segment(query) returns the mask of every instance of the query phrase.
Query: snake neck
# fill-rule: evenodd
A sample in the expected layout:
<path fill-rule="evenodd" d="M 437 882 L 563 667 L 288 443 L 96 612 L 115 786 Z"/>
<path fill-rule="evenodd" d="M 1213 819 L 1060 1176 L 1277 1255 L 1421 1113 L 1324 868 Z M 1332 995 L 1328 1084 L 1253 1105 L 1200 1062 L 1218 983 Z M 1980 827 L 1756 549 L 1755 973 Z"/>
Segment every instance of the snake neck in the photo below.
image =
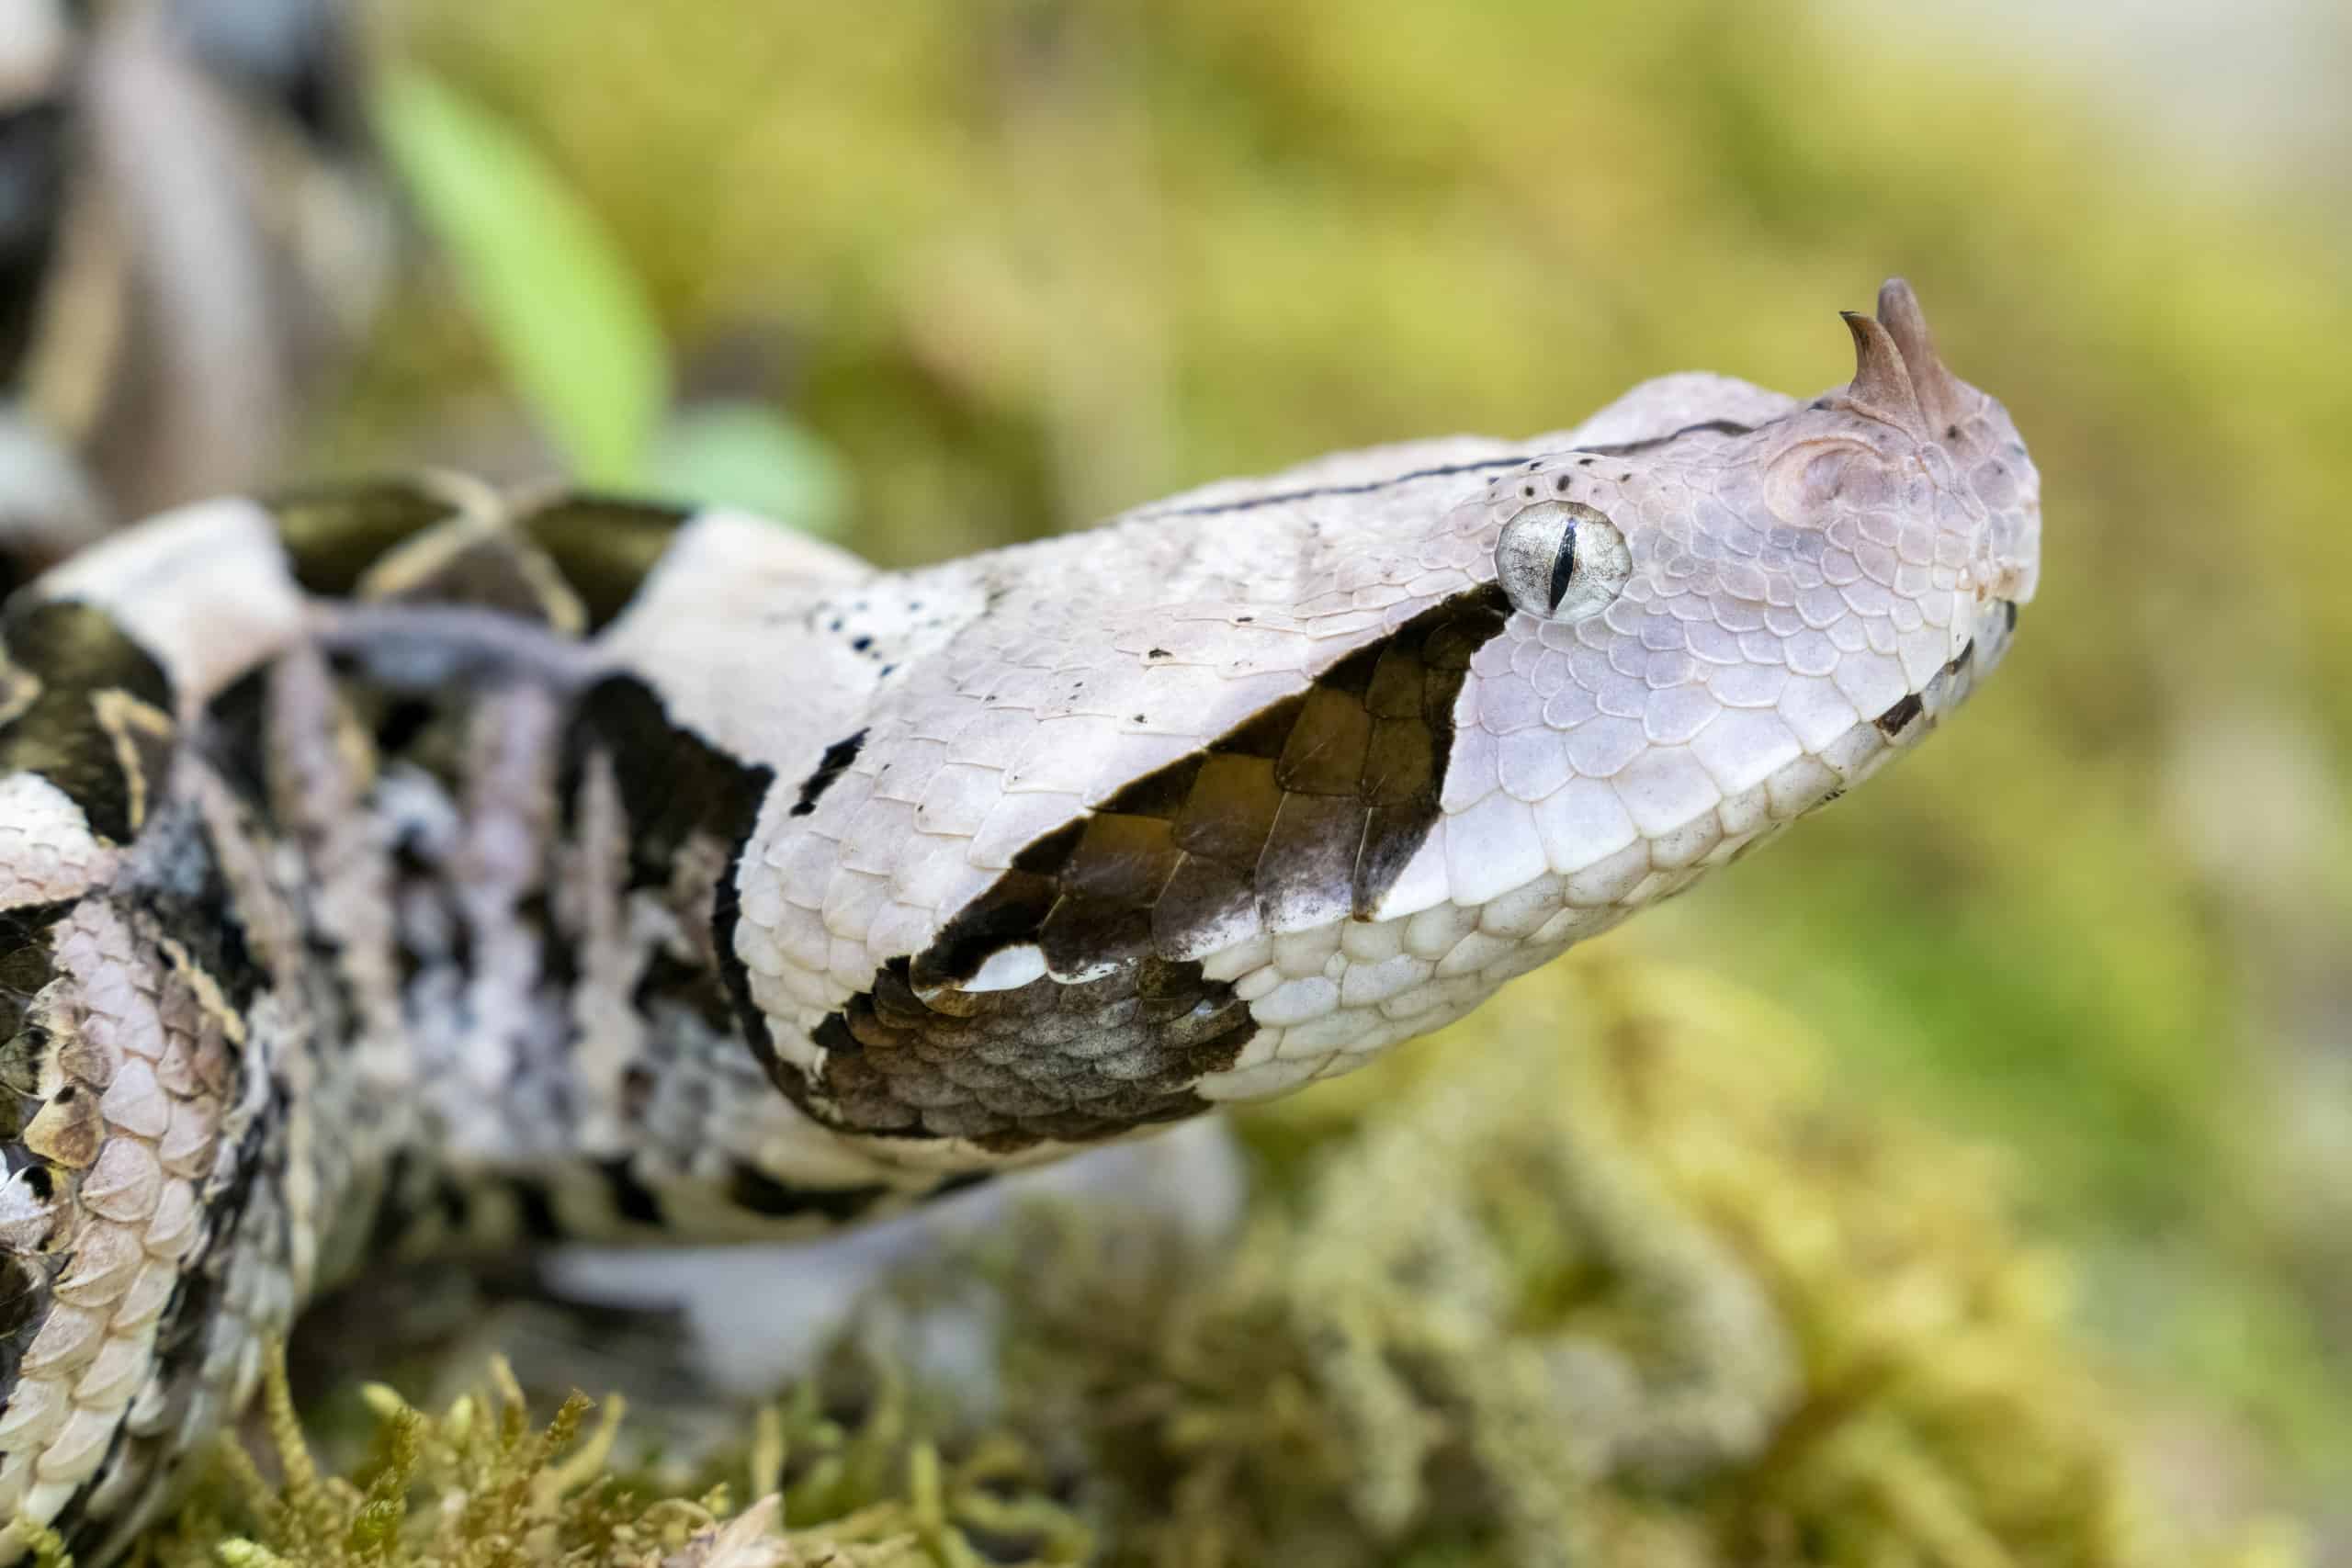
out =
<path fill-rule="evenodd" d="M 267 759 L 245 787 L 263 842 L 297 873 L 253 897 L 277 900 L 302 936 L 276 988 L 310 997 L 312 1082 L 289 1101 L 334 1135 L 307 1138 L 320 1239 L 313 1282 L 341 1279 L 363 1260 L 567 1241 L 700 1242 L 801 1235 L 924 1197 L 941 1185 L 935 1174 L 897 1176 L 846 1148 L 777 1092 L 743 1034 L 729 943 L 731 874 L 770 779 L 675 727 L 639 679 L 580 663 L 575 644 L 515 645 L 511 624 L 492 622 L 492 641 L 469 649 L 467 626 L 436 622 L 422 644 L 396 617 L 390 626 L 289 654 L 220 703 L 213 757 Z"/>
<path fill-rule="evenodd" d="M 723 886 L 766 781 L 672 729 L 643 686 L 500 629 L 476 641 L 444 623 L 420 642 L 406 625 L 300 643 L 229 686 L 178 736 L 127 709 L 113 717 L 123 748 L 154 740 L 119 845 L 98 843 L 96 863 L 62 867 L 0 847 L 0 874 L 76 889 L 0 916 L 0 988 L 16 1025 L 0 1055 L 0 1512 L 28 1510 L 97 1556 L 150 1506 L 178 1459 L 252 1395 L 264 1348 L 313 1296 L 372 1263 L 568 1241 L 684 1242 L 800 1235 L 912 1202 L 948 1185 L 935 1172 L 899 1177 L 851 1154 L 778 1094 L 740 1031 L 722 961 Z M 35 825 L 56 787 L 20 773 L 7 819 Z"/>

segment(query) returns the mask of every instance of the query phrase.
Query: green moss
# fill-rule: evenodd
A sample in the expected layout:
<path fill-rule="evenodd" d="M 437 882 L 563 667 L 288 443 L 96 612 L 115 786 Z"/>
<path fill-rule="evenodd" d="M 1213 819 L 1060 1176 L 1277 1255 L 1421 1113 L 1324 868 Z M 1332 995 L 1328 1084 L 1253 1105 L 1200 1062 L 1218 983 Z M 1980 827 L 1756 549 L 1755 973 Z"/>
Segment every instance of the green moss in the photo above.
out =
<path fill-rule="evenodd" d="M 939 1564 L 1098 1562 L 1148 1568 L 1363 1565 L 1842 1568 L 2292 1568 L 2291 1543 L 2259 1523 L 2188 1540 L 2140 1487 L 2123 1396 L 2065 1331 L 2066 1267 L 2015 1233 L 1998 1160 L 1860 1103 L 1824 1072 L 1818 1047 L 1755 996 L 1684 970 L 1581 962 L 1530 981 L 1505 1005 L 1373 1070 L 1245 1117 L 1260 1181 L 1244 1233 L 1211 1246 L 1146 1213 L 1040 1207 L 969 1252 L 917 1265 L 891 1287 L 899 1309 L 857 1322 L 987 1324 L 1000 1397 L 977 1412 L 922 1381 L 888 1337 L 843 1342 L 827 1371 L 790 1392 L 682 1490 L 677 1471 L 640 1472 L 612 1445 L 619 1411 L 577 1397 L 535 1428 L 506 1376 L 435 1416 L 373 1390 L 378 1429 L 368 1455 L 336 1477 L 313 1463 L 274 1370 L 266 1411 L 277 1481 L 238 1454 L 154 1550 L 162 1568 L 332 1568 L 626 1562 Z"/>
<path fill-rule="evenodd" d="M 380 1384 L 361 1391 L 375 1417 L 364 1455 L 337 1474 L 322 1471 L 291 1406 L 282 1356 L 272 1358 L 264 1389 L 268 1472 L 241 1447 L 224 1444 L 217 1468 L 171 1525 L 144 1543 L 148 1560 L 160 1568 L 542 1568 L 556 1564 L 660 1564 L 677 1568 L 978 1568 L 972 1539 L 1020 1541 L 1038 1565 L 1080 1562 L 1089 1538 L 1063 1510 L 1019 1490 L 1029 1479 L 1017 1455 L 996 1444 L 947 1464 L 929 1437 L 909 1429 L 900 1395 L 869 1404 L 855 1431 L 825 1414 L 807 1389 L 762 1412 L 733 1452 L 710 1462 L 706 1484 L 680 1493 L 674 1474 L 639 1473 L 620 1445 L 622 1402 L 574 1394 L 541 1427 L 529 1421 L 523 1393 L 503 1362 L 493 1362 L 488 1384 L 431 1415 Z M 738 1513 L 732 1501 L 746 1479 L 760 1483 L 758 1500 Z"/>
<path fill-rule="evenodd" d="M 2257 1560 L 2171 1540 L 2132 1481 L 2126 1423 L 2064 1327 L 2064 1268 L 2016 1236 L 1995 1160 L 1860 1107 L 1821 1077 L 1817 1050 L 1755 998 L 1686 971 L 1588 964 L 1523 985 L 1508 1003 L 1396 1062 L 1248 1119 L 1269 1183 L 1238 1248 L 1213 1261 L 1083 1226 L 1001 1272 L 1014 1305 L 1007 1382 L 1025 1424 L 1086 1432 L 1113 1484 L 1114 1561 L 1153 1564 L 1312 1562 L 2143 1564 Z"/>

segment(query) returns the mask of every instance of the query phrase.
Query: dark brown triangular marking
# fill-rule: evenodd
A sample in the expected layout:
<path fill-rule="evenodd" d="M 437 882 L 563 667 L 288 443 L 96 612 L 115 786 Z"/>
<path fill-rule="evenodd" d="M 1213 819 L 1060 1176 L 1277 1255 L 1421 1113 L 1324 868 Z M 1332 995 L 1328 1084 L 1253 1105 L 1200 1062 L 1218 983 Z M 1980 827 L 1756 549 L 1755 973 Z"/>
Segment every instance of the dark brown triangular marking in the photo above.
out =
<path fill-rule="evenodd" d="M 1474 653 L 1506 623 L 1509 602 L 1489 585 L 1440 602 L 1193 753 L 1155 769 L 1023 848 L 994 884 L 950 919 L 924 953 L 894 961 L 815 1034 L 829 1054 L 820 1083 L 777 1078 L 814 1115 L 854 1130 L 914 1136 L 955 1135 L 1009 1150 L 1050 1138 L 1079 1141 L 1201 1110 L 1193 1084 L 1231 1063 L 1256 1027 L 1228 985 L 1205 980 L 1190 953 L 1202 935 L 1250 919 L 1283 926 L 1370 915 L 1435 824 L 1453 738 L 1453 713 Z M 994 953 L 1035 943 L 1048 966 L 1047 976 L 1002 992 L 959 991 Z"/>

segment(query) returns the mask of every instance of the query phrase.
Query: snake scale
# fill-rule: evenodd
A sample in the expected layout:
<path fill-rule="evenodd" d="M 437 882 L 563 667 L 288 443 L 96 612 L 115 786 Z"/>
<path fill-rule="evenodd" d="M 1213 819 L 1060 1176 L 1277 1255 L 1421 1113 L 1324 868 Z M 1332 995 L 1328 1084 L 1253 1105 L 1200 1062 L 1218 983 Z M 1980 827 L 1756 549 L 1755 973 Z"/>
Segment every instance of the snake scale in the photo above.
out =
<path fill-rule="evenodd" d="M 1808 403 L 1712 374 L 1650 380 L 1577 427 L 1517 443 L 1461 436 L 1355 452 L 1148 504 L 1090 531 L 893 574 L 754 517 L 581 496 L 508 497 L 449 478 L 203 502 L 132 527 L 27 584 L 0 615 L 0 1512 L 57 1528 L 88 1562 L 113 1553 L 255 1387 L 265 1341 L 361 1263 L 577 1238 L 643 1242 L 793 1236 L 890 1213 L 1002 1170 L 1348 1070 L 1476 1007 L 1500 985 L 1732 860 L 1917 744 L 2003 654 L 2038 570 L 2039 479 L 2005 411 L 1943 367 L 1911 290 L 1894 279 L 1852 330 L 1851 383 Z"/>

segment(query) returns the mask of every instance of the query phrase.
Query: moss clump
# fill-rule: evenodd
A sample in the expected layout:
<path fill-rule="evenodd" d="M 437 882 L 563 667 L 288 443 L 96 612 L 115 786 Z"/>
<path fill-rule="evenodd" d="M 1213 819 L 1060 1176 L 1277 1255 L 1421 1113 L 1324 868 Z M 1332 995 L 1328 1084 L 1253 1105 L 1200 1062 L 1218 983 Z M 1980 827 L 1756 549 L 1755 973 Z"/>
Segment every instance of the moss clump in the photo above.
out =
<path fill-rule="evenodd" d="M 1042 1206 L 969 1253 L 911 1269 L 835 1366 L 762 1413 L 716 1470 L 634 1480 L 610 1464 L 616 1412 L 574 1398 L 543 1429 L 528 1427 L 511 1384 L 432 1417 L 378 1390 L 375 1446 L 342 1480 L 317 1473 L 277 1381 L 266 1414 L 282 1480 L 271 1486 L 242 1458 L 155 1550 L 164 1568 L 345 1568 L 416 1563 L 1102 1563 L 1169 1568 L 1395 1564 L 1994 1568 L 2269 1568 L 2297 1560 L 2278 1539 L 2187 1540 L 2136 1485 L 2119 1397 L 2064 1334 L 2065 1270 L 2011 1230 L 2000 1171 L 1988 1157 L 1843 1097 L 1800 1033 L 1751 996 L 1686 972 L 1590 961 L 1562 965 L 1424 1049 L 1241 1120 L 1261 1175 L 1243 1234 L 1213 1247 L 1151 1215 Z M 873 1324 L 982 1331 L 993 1357 L 988 1407 L 963 1415 Z M 759 1507 L 730 1517 L 725 1481 L 749 1480 Z"/>
<path fill-rule="evenodd" d="M 1110 1561 L 1182 1568 L 1263 1563 L 2120 1565 L 2257 1561 L 2256 1556 L 2173 1540 L 2134 1488 L 2114 1401 L 2060 1328 L 2064 1272 L 2009 1229 L 1998 1172 L 1984 1156 L 1867 1111 L 1818 1079 L 1807 1043 L 1752 998 L 1684 971 L 1571 964 L 1421 1051 L 1244 1121 L 1269 1176 L 1246 1235 L 1228 1257 L 1203 1258 L 1169 1237 L 1074 1220 L 1034 1224 L 1000 1266 L 1014 1424 L 1029 1431 L 1081 1431 L 1105 1482 Z"/>
<path fill-rule="evenodd" d="M 224 1443 L 217 1470 L 171 1524 L 142 1545 L 154 1568 L 979 1568 L 972 1537 L 991 1541 L 1019 1529 L 1028 1561 L 1043 1564 L 1081 1561 L 1087 1536 L 1052 1505 L 1021 1499 L 1019 1461 L 1000 1444 L 947 1466 L 930 1439 L 909 1430 L 902 1396 L 871 1403 L 854 1430 L 826 1415 L 808 1390 L 762 1411 L 736 1450 L 707 1469 L 786 1483 L 737 1513 L 730 1481 L 706 1476 L 698 1488 L 633 1473 L 619 1447 L 622 1401 L 571 1395 L 543 1427 L 530 1422 L 523 1392 L 503 1361 L 493 1361 L 488 1385 L 430 1415 L 379 1383 L 362 1391 L 376 1421 L 364 1455 L 341 1474 L 322 1472 L 293 1409 L 281 1353 L 266 1370 L 264 1412 L 270 1477 L 243 1447 Z M 62 1547 L 43 1541 L 40 1568 L 60 1568 Z"/>

